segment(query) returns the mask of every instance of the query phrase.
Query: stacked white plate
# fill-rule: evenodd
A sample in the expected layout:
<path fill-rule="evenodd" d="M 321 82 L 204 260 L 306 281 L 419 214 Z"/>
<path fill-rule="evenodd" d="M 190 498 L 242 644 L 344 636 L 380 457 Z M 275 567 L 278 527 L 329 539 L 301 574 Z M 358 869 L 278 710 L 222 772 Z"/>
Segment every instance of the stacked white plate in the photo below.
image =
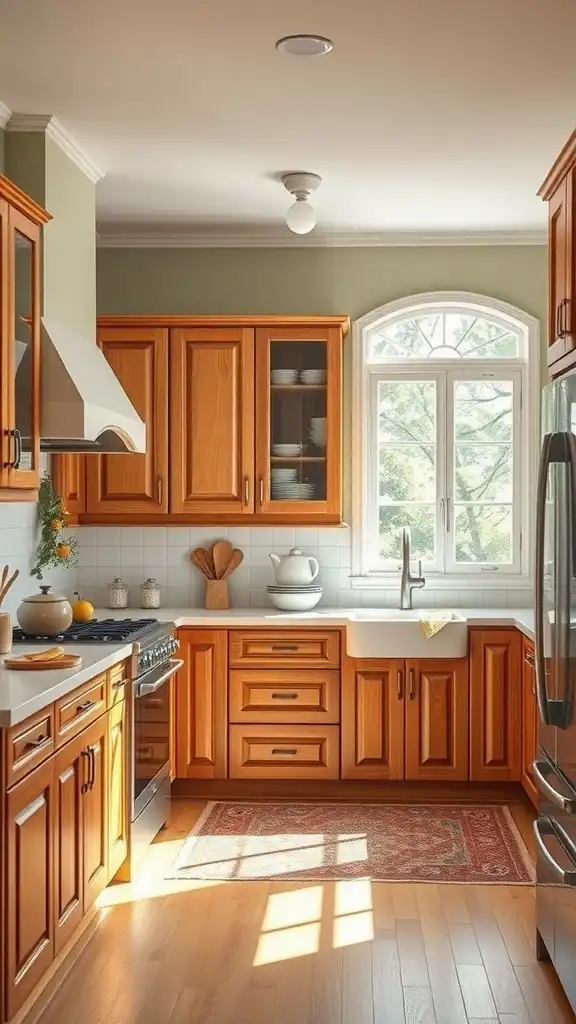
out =
<path fill-rule="evenodd" d="M 271 585 L 266 588 L 271 601 L 277 608 L 287 611 L 308 611 L 316 606 L 322 597 L 323 587 L 314 583 L 307 586 L 290 586 Z"/>
<path fill-rule="evenodd" d="M 298 457 L 303 453 L 303 443 L 297 443 L 287 444 L 281 443 L 283 444 L 272 444 L 272 455 L 285 458 Z"/>
<path fill-rule="evenodd" d="M 318 449 L 325 449 L 327 441 L 327 422 L 326 418 L 311 418 L 309 435 L 312 442 Z"/>
<path fill-rule="evenodd" d="M 297 478 L 298 469 L 294 468 L 274 467 L 271 471 L 271 495 L 273 499 L 286 501 L 295 500 L 310 500 L 314 497 L 315 487 L 313 484 L 300 482 Z"/>
<path fill-rule="evenodd" d="M 271 371 L 271 383 L 274 385 L 288 386 L 297 384 L 298 376 L 298 371 L 295 369 L 275 369 Z"/>
<path fill-rule="evenodd" d="M 300 381 L 304 384 L 309 386 L 314 385 L 316 386 L 326 384 L 327 374 L 325 369 L 308 369 L 300 371 Z"/>

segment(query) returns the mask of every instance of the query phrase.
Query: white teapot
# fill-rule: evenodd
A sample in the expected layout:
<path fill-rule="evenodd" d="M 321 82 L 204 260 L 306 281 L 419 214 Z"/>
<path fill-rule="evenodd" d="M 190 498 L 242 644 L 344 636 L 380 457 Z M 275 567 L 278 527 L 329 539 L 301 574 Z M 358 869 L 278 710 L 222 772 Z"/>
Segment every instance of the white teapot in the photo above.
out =
<path fill-rule="evenodd" d="M 281 556 L 271 553 L 269 556 L 274 568 L 276 583 L 281 586 L 308 586 L 317 578 L 320 569 L 318 561 L 313 557 L 306 556 L 297 548 L 292 548 L 288 555 Z"/>

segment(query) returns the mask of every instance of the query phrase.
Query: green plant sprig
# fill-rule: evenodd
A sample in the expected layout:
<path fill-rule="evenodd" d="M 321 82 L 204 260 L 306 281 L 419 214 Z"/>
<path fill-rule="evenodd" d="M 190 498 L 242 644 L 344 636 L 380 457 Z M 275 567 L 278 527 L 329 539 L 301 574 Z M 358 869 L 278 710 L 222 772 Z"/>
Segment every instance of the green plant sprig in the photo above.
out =
<path fill-rule="evenodd" d="M 63 499 L 55 493 L 50 475 L 46 472 L 41 479 L 38 495 L 38 507 L 40 534 L 40 539 L 36 552 L 36 559 L 30 574 L 39 580 L 43 580 L 43 573 L 48 567 L 73 568 L 77 566 L 77 542 L 75 538 L 65 533 L 68 514 L 65 509 Z"/>

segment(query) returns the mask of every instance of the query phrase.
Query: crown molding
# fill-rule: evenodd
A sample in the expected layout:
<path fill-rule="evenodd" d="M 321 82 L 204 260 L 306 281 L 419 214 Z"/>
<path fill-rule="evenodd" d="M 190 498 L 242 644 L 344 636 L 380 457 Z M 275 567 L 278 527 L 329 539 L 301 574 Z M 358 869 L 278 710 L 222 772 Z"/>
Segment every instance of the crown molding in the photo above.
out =
<path fill-rule="evenodd" d="M 50 115 L 28 114 L 14 113 L 8 121 L 6 128 L 8 132 L 34 132 L 43 133 L 52 139 L 77 167 L 95 184 L 104 176 L 104 172 L 100 169 L 70 134 L 56 117 Z"/>
<path fill-rule="evenodd" d="M 12 113 L 8 106 L 1 101 L 0 102 L 0 130 L 5 128 L 12 117 Z"/>
<path fill-rule="evenodd" d="M 184 231 L 143 228 L 110 224 L 98 226 L 97 245 L 102 248 L 299 248 L 362 247 L 405 247 L 545 245 L 547 240 L 546 230 L 507 231 L 437 232 L 432 233 L 414 232 L 318 232 L 305 236 L 294 235 L 287 230 L 253 231 Z"/>

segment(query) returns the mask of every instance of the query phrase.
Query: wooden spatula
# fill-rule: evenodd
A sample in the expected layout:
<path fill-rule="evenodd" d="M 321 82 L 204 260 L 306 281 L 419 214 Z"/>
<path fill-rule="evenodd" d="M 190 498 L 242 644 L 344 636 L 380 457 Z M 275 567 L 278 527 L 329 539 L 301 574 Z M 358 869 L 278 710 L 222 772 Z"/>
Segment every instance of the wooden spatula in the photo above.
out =
<path fill-rule="evenodd" d="M 216 579 L 222 579 L 225 574 L 233 552 L 232 546 L 228 541 L 222 540 L 215 543 L 212 550 L 212 557 L 214 564 Z"/>
<path fill-rule="evenodd" d="M 240 565 L 242 562 L 244 557 L 243 553 L 239 548 L 235 548 L 232 553 L 224 574 L 223 579 L 227 579 Z"/>
<path fill-rule="evenodd" d="M 215 580 L 215 575 L 214 568 L 210 554 L 205 548 L 196 548 L 190 554 L 190 559 L 195 566 L 208 580 Z"/>

